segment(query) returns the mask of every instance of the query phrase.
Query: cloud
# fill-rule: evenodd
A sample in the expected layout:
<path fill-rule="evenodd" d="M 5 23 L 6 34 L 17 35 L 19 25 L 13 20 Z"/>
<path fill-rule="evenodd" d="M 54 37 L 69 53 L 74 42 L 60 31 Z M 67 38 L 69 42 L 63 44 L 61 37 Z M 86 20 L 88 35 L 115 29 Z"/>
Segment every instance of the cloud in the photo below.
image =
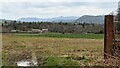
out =
<path fill-rule="evenodd" d="M 2 13 L 2 17 L 1 18 L 11 19 L 15 19 L 23 17 L 35 17 L 46 18 L 50 17 L 63 16 L 74 16 L 89 15 L 94 15 L 109 14 L 110 11 L 115 11 L 117 8 L 117 2 L 6 2 L 2 3 L 2 10 L 0 12 Z"/>
<path fill-rule="evenodd" d="M 118 2 L 120 0 L 0 0 L 0 2 Z"/>

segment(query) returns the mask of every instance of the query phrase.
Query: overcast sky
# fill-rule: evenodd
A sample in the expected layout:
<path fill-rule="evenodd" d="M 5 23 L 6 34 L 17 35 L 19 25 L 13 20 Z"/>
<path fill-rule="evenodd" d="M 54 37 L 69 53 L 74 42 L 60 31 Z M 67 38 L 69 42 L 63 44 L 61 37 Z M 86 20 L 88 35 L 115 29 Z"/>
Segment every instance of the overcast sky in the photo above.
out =
<path fill-rule="evenodd" d="M 0 18 L 9 19 L 13 19 L 15 20 L 19 18 L 25 17 L 29 17 L 46 18 L 54 17 L 63 16 L 74 16 L 91 15 L 103 15 L 108 14 L 113 11 L 116 11 L 117 9 L 117 7 L 118 3 L 117 5 L 118 0 L 97 0 L 99 1 L 93 0 L 66 0 L 68 1 L 62 0 L 38 0 L 40 1 L 36 0 L 37 1 L 33 0 L 23 0 L 19 1 L 11 0 L 7 1 L 5 0 L 1 0 L 0 9 Z"/>

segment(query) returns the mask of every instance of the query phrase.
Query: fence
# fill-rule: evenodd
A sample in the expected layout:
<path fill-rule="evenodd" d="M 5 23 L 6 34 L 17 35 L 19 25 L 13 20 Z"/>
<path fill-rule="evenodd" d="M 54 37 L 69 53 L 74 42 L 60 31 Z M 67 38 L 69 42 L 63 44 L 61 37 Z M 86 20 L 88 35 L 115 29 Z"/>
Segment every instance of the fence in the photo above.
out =
<path fill-rule="evenodd" d="M 120 65 L 120 29 L 119 31 L 120 25 L 120 21 L 119 21 L 116 19 L 114 18 L 117 18 L 112 15 L 107 15 L 105 16 L 104 31 L 104 53 L 105 63 L 108 59 L 113 58 L 111 59 L 116 59 L 117 57 L 118 62 L 117 65 Z M 117 61 L 113 60 L 116 62 L 117 62 Z M 110 62 L 112 62 L 111 60 Z"/>

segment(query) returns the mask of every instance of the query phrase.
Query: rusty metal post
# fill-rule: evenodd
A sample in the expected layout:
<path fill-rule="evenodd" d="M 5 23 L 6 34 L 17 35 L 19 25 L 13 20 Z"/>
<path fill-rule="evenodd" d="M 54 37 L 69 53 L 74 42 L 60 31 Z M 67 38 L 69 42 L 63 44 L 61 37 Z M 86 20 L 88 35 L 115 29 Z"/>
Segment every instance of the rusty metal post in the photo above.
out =
<path fill-rule="evenodd" d="M 104 30 L 104 58 L 106 59 L 113 55 L 113 25 L 114 27 L 113 22 L 114 18 L 113 20 L 114 16 L 112 15 L 106 15 L 105 17 Z"/>

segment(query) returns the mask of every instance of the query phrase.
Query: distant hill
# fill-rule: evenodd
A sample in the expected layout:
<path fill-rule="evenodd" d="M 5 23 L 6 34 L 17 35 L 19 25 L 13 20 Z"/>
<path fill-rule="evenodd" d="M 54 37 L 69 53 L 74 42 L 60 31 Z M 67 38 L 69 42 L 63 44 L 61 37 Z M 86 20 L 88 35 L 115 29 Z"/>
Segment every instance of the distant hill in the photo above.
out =
<path fill-rule="evenodd" d="M 61 17 L 48 18 L 44 19 L 38 18 L 29 17 L 25 18 L 21 18 L 16 21 L 20 21 L 31 22 L 35 21 L 33 22 L 36 22 L 46 21 L 51 22 L 61 22 L 59 21 L 66 22 L 71 22 L 79 18 L 80 17 L 71 16 L 67 17 L 59 16 Z"/>
<path fill-rule="evenodd" d="M 0 24 L 3 23 L 5 23 L 5 21 L 8 23 L 12 23 L 12 22 L 17 20 L 12 20 L 0 19 Z"/>
<path fill-rule="evenodd" d="M 4 19 L 0 19 L 0 22 L 4 22 L 6 20 Z"/>
<path fill-rule="evenodd" d="M 0 25 L 5 22 L 5 19 L 0 19 Z"/>
<path fill-rule="evenodd" d="M 41 21 L 46 21 L 43 19 L 31 17 L 26 17 L 28 18 L 21 18 L 16 21 L 20 21 L 29 22 L 34 22 L 32 21 L 36 22 Z"/>
<path fill-rule="evenodd" d="M 51 18 L 45 18 L 45 19 L 33 17 L 29 17 L 17 19 L 16 21 L 20 21 L 24 22 L 22 21 L 27 22 L 42 22 L 40 21 L 46 22 L 44 21 L 51 22 L 62 22 L 60 21 L 65 22 L 71 22 L 75 23 L 73 22 L 80 23 L 85 23 L 83 22 L 87 23 L 91 23 L 102 24 L 104 23 L 104 16 L 101 15 L 97 16 L 87 15 L 85 15 L 80 17 L 72 16 L 65 17 L 63 16 Z M 0 22 L 2 22 L 6 21 L 10 23 L 11 22 L 15 20 L 10 20 L 0 19 Z"/>
<path fill-rule="evenodd" d="M 93 16 L 89 15 L 85 15 L 76 20 L 74 21 L 76 22 L 85 23 L 83 22 L 88 23 L 104 23 L 104 16 L 100 15 L 101 16 Z"/>

